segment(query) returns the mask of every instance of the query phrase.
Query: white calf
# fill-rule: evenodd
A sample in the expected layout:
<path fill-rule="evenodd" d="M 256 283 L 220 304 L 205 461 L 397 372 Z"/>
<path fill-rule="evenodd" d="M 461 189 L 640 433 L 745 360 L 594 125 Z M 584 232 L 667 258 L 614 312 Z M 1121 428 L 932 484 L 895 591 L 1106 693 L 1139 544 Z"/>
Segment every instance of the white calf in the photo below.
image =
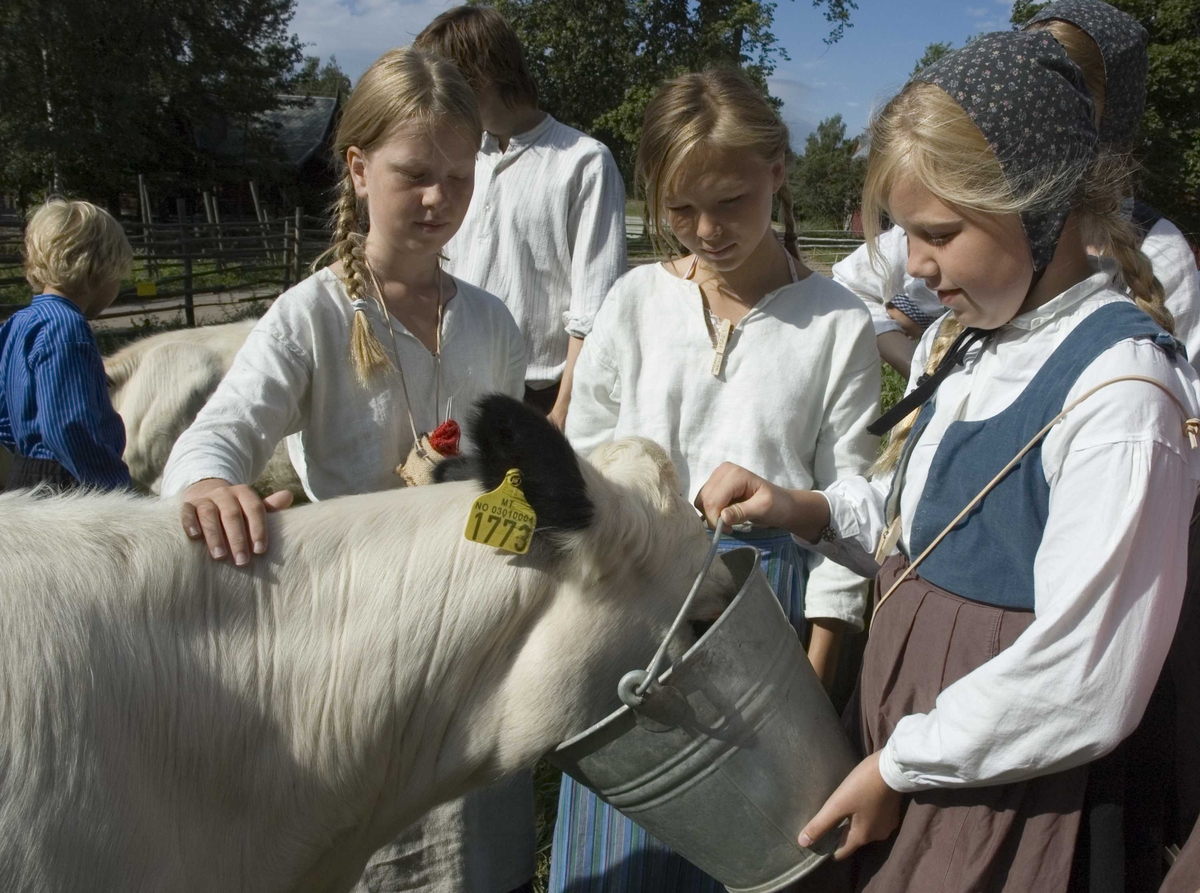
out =
<path fill-rule="evenodd" d="M 371 853 L 435 804 L 517 770 L 617 707 L 613 691 L 622 671 L 645 665 L 703 562 L 707 541 L 695 513 L 679 494 L 669 458 L 646 440 L 610 443 L 583 463 L 542 417 L 506 397 L 483 400 L 471 430 L 480 458 L 448 461 L 443 472 L 479 479 L 344 498 L 271 515 L 270 551 L 243 570 L 212 560 L 181 532 L 177 505 L 128 495 L 0 496 L 0 876 L 5 891 L 56 893 L 83 891 L 334 891 L 350 889 Z M 529 554 L 518 557 L 463 539 L 469 509 L 482 488 L 495 488 L 508 468 L 519 468 L 539 525 Z M 697 617 L 714 617 L 731 594 L 732 580 L 718 563 Z"/>
<path fill-rule="evenodd" d="M 223 378 L 256 321 L 250 320 L 221 325 L 169 331 L 133 342 L 104 361 L 111 401 L 125 423 L 127 441 L 124 456 L 134 483 L 147 492 L 157 492 L 163 470 L 175 440 L 188 428 Z M 280 443 L 256 485 L 263 492 L 289 488 L 297 496 L 303 496 L 301 485 L 289 460 L 285 444 Z"/>

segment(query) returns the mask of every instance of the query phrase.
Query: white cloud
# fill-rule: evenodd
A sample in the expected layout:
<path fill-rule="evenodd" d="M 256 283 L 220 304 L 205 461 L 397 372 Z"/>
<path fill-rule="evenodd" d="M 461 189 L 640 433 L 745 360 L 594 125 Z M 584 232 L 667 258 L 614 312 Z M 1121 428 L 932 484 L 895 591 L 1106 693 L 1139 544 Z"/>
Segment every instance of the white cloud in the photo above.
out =
<path fill-rule="evenodd" d="M 296 15 L 291 26 L 306 45 L 305 52 L 309 55 L 319 55 L 324 59 L 336 54 L 340 67 L 355 81 L 370 63 L 385 51 L 395 46 L 406 45 L 435 17 L 444 10 L 459 4 L 454 0 L 298 0 Z"/>
<path fill-rule="evenodd" d="M 779 98 L 783 103 L 781 114 L 788 126 L 793 149 L 802 150 L 807 136 L 816 130 L 819 117 L 814 108 L 814 87 L 826 88 L 825 82 L 814 84 L 789 75 L 785 71 L 768 78 L 768 84 L 771 94 Z"/>
<path fill-rule="evenodd" d="M 976 18 L 986 17 L 990 13 L 989 9 L 981 7 L 970 7 L 966 9 L 966 13 L 970 16 Z"/>

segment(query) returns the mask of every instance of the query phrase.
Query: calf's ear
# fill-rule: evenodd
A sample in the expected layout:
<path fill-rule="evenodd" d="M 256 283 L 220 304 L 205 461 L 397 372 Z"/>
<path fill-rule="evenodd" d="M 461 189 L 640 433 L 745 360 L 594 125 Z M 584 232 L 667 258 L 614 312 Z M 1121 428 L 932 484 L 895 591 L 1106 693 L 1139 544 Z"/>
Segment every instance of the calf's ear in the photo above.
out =
<path fill-rule="evenodd" d="M 493 394 L 479 399 L 467 424 L 467 433 L 475 455 L 448 459 L 435 467 L 435 479 L 439 482 L 470 479 L 478 481 L 486 491 L 499 487 L 509 469 L 518 469 L 522 476 L 522 491 L 537 515 L 537 529 L 581 530 L 589 525 L 595 508 L 588 496 L 577 456 L 562 433 L 540 412 L 508 396 Z"/>

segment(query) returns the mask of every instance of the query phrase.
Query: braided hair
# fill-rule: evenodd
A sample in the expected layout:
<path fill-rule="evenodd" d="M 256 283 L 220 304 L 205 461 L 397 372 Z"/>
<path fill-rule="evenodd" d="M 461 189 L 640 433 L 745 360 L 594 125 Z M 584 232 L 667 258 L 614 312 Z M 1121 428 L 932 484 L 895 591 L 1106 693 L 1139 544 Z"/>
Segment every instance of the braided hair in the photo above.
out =
<path fill-rule="evenodd" d="M 368 270 L 364 253 L 366 237 L 367 199 L 357 194 L 346 155 L 352 147 L 368 154 L 390 136 L 400 124 L 418 120 L 433 126 L 446 122 L 460 129 L 476 146 L 482 138 L 482 126 L 474 94 L 455 66 L 430 50 L 407 48 L 391 49 L 372 64 L 361 77 L 342 112 L 335 139 L 334 152 L 339 171 L 337 194 L 332 210 L 334 232 L 331 246 L 316 263 L 331 258 L 340 262 L 342 283 L 355 309 L 350 342 L 350 356 L 358 381 L 365 386 L 378 373 L 387 371 L 393 365 L 374 332 L 362 301 L 367 293 Z"/>

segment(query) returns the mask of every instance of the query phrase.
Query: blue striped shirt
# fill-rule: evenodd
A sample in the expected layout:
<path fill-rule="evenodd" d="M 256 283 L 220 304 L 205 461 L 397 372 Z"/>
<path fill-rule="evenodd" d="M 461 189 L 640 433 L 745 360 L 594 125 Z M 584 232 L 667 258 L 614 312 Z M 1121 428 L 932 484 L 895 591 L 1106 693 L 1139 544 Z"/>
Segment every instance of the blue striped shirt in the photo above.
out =
<path fill-rule="evenodd" d="M 54 459 L 83 485 L 107 489 L 129 488 L 130 475 L 121 457 L 125 446 L 124 424 L 110 402 L 101 354 L 90 326 L 80 309 L 68 299 L 52 295 L 40 295 L 0 327 L 0 443 L 30 459 Z"/>

